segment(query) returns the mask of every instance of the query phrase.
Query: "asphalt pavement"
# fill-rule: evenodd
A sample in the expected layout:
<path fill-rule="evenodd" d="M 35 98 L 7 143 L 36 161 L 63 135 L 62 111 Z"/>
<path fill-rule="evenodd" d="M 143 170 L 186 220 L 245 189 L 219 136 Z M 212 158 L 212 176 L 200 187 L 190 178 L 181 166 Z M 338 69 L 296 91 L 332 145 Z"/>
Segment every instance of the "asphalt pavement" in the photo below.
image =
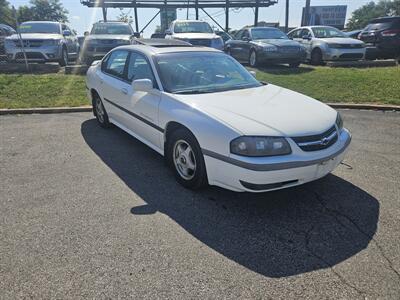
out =
<path fill-rule="evenodd" d="M 186 190 L 176 183 L 160 155 L 117 128 L 101 129 L 90 113 L 0 116 L 0 299 L 30 298 L 39 299 L 70 298 L 195 299 L 297 299 L 301 298 L 338 299 L 400 299 L 400 113 L 368 111 L 343 110 L 345 125 L 353 134 L 351 148 L 343 164 L 325 178 L 296 188 L 261 194 L 236 193 L 213 187 L 197 192 Z"/>

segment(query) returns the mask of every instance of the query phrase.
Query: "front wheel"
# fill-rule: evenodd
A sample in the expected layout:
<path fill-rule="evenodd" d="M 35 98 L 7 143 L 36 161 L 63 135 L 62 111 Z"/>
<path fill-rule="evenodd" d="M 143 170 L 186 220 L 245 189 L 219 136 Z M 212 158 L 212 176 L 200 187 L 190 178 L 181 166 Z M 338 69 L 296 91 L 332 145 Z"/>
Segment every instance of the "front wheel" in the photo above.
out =
<path fill-rule="evenodd" d="M 258 56 L 256 51 L 255 50 L 251 50 L 250 52 L 249 59 L 249 65 L 252 67 L 256 67 L 258 64 Z"/>
<path fill-rule="evenodd" d="M 299 67 L 301 63 L 300 62 L 296 62 L 294 63 L 290 63 L 289 66 L 291 68 L 298 68 Z"/>
<path fill-rule="evenodd" d="M 187 188 L 195 190 L 203 187 L 207 185 L 207 180 L 206 169 L 203 155 L 200 147 L 196 139 L 191 132 L 183 128 L 179 128 L 171 134 L 171 136 L 168 141 L 167 148 L 167 160 L 174 173 L 175 177 L 180 184 Z"/>
<path fill-rule="evenodd" d="M 62 50 L 62 54 L 60 59 L 59 61 L 59 65 L 62 66 L 62 67 L 67 65 L 68 63 L 68 53 L 66 48 L 63 48 Z"/>
<path fill-rule="evenodd" d="M 311 54 L 311 64 L 314 65 L 322 65 L 323 61 L 323 57 L 322 53 L 320 49 L 317 48 L 313 50 Z"/>

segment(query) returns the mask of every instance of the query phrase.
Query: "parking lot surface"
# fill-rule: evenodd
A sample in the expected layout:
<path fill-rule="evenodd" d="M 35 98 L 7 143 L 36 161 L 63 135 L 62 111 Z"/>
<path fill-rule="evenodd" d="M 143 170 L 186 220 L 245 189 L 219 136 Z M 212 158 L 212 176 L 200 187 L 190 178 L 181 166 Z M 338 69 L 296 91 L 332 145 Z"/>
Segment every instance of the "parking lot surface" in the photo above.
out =
<path fill-rule="evenodd" d="M 318 181 L 295 188 L 263 194 L 235 193 L 212 187 L 194 193 L 178 185 L 158 154 L 117 128 L 101 129 L 90 113 L 11 116 L 0 116 L 0 291 L 2 299 L 27 298 L 231 298 L 281 299 L 306 298 L 362 299 L 399 299 L 400 295 L 400 113 L 343 110 L 345 124 L 354 136 L 346 161 L 332 174 Z"/>

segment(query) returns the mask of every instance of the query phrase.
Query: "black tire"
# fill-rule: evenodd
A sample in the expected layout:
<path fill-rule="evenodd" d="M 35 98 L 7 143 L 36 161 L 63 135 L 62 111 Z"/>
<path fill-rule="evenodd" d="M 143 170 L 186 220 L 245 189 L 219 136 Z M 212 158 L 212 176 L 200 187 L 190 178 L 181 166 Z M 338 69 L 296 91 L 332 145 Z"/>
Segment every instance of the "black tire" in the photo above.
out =
<path fill-rule="evenodd" d="M 253 49 L 252 49 L 249 54 L 248 62 L 249 66 L 253 67 L 257 67 L 259 63 L 258 60 L 258 56 L 257 52 Z M 255 56 L 254 60 L 252 59 L 252 55 L 254 55 Z"/>
<path fill-rule="evenodd" d="M 298 68 L 300 66 L 301 62 L 296 62 L 294 63 L 290 63 L 289 66 L 291 68 Z"/>
<path fill-rule="evenodd" d="M 166 150 L 167 161 L 173 172 L 177 181 L 186 188 L 196 190 L 204 187 L 208 184 L 205 164 L 203 155 L 200 147 L 194 135 L 188 130 L 184 128 L 178 128 L 170 134 L 167 143 L 167 152 Z M 186 179 L 184 174 L 182 174 L 182 170 L 176 162 L 178 159 L 181 164 L 188 165 L 187 161 L 182 162 L 182 158 L 178 153 L 178 147 L 185 144 L 185 143 L 189 146 L 191 151 L 187 157 L 193 163 L 194 161 L 195 169 L 188 173 Z"/>
<path fill-rule="evenodd" d="M 318 48 L 317 48 L 313 50 L 311 54 L 311 64 L 314 65 L 322 65 L 323 61 L 322 51 Z"/>
<path fill-rule="evenodd" d="M 95 115 L 98 122 L 101 127 L 105 128 L 109 128 L 110 126 L 109 118 L 101 99 L 98 95 L 95 95 L 92 102 L 94 115 Z"/>
<path fill-rule="evenodd" d="M 60 60 L 59 61 L 59 65 L 62 67 L 66 66 L 68 63 L 68 53 L 66 48 L 64 47 L 63 47 Z"/>

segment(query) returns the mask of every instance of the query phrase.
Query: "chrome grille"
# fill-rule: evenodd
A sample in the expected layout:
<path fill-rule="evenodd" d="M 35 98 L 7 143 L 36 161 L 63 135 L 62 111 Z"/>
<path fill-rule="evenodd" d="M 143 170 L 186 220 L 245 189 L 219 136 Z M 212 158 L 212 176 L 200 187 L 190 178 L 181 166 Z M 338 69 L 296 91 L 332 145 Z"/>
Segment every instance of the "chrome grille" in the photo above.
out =
<path fill-rule="evenodd" d="M 23 42 L 23 46 L 27 48 L 32 48 L 41 47 L 43 43 L 43 41 L 41 40 L 22 40 L 22 43 L 20 40 L 16 40 L 15 43 L 17 47 L 22 47 L 22 44 Z"/>
<path fill-rule="evenodd" d="M 204 46 L 209 47 L 211 44 L 211 40 L 209 39 L 191 39 L 187 41 L 189 42 L 189 43 L 196 46 Z"/>
<path fill-rule="evenodd" d="M 297 46 L 283 46 L 279 48 L 282 53 L 296 53 L 298 52 L 300 48 Z"/>
<path fill-rule="evenodd" d="M 332 126 L 331 128 L 324 132 L 320 134 L 307 136 L 296 137 L 292 137 L 292 138 L 301 149 L 308 152 L 311 151 L 315 151 L 322 150 L 328 148 L 334 144 L 338 139 L 338 134 L 335 126 Z"/>

